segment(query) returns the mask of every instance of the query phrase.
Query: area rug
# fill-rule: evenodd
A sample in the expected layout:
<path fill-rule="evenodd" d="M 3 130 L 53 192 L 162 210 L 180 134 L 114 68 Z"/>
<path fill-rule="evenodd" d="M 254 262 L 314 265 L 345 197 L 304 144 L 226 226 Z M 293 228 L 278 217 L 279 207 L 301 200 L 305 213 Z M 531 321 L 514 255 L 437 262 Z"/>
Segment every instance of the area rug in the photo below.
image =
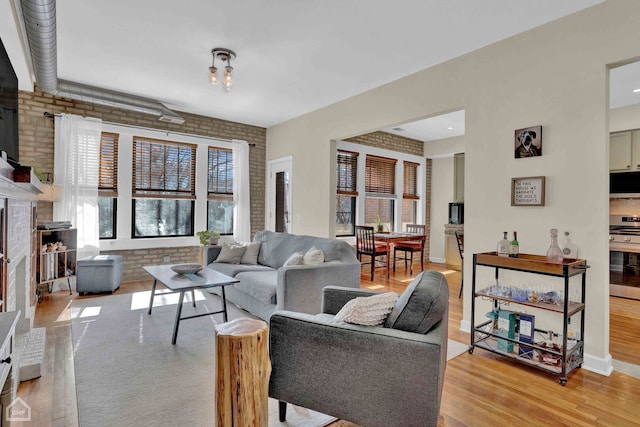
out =
<path fill-rule="evenodd" d="M 222 321 L 222 314 L 181 321 L 176 346 L 171 344 L 178 294 L 156 295 L 152 316 L 147 314 L 150 291 L 137 293 L 104 296 L 74 300 L 71 305 L 73 351 L 80 426 L 156 426 L 163 425 L 206 426 L 215 425 L 214 381 L 215 369 L 213 324 Z M 325 426 L 336 418 L 288 404 L 287 423 L 279 423 L 277 401 L 269 399 L 270 426 Z M 184 305 L 182 316 L 220 310 L 220 298 L 205 292 L 196 291 L 197 306 Z M 228 304 L 229 320 L 249 315 L 232 304 Z"/>
<path fill-rule="evenodd" d="M 466 352 L 469 348 L 469 344 L 462 343 L 449 339 L 447 346 L 447 361 L 448 361 Z"/>
<path fill-rule="evenodd" d="M 220 314 L 181 321 L 176 345 L 171 344 L 178 294 L 156 294 L 152 316 L 147 314 L 150 291 L 128 294 L 120 294 L 73 300 L 71 306 L 71 323 L 79 422 L 81 427 L 104 426 L 147 426 L 170 425 L 208 426 L 214 424 L 215 405 L 214 400 L 215 350 L 214 323 L 223 321 Z M 287 405 L 287 423 L 279 423 L 277 401 L 269 399 L 269 426 L 310 427 L 324 426 L 334 421 L 333 417 L 293 405 Z M 196 309 L 185 302 L 182 316 L 220 310 L 220 298 L 205 292 L 196 291 Z M 464 352 L 466 345 L 449 341 L 448 359 Z M 228 304 L 229 319 L 251 316 L 232 304 Z M 187 292 L 184 299 L 191 298 Z"/>

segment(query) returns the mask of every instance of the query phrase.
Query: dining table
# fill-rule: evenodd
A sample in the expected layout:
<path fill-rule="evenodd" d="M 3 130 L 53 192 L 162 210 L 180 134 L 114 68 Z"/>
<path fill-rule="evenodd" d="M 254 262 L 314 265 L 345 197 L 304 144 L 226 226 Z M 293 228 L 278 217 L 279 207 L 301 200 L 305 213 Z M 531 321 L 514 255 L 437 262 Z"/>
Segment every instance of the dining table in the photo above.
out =
<path fill-rule="evenodd" d="M 398 242 L 405 241 L 424 241 L 427 237 L 423 234 L 403 232 L 378 232 L 374 234 L 374 240 L 382 243 L 386 244 L 386 251 L 387 249 L 386 257 L 387 261 L 386 266 L 387 280 L 390 276 L 390 264 L 392 249 L 394 245 Z M 395 259 L 392 260 L 395 262 Z"/>

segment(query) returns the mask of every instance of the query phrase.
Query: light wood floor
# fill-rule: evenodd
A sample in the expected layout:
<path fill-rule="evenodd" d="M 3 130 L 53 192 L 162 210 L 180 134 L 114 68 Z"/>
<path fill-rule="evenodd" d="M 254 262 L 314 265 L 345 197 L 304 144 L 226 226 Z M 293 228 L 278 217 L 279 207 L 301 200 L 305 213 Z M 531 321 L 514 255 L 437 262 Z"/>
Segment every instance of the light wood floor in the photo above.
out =
<path fill-rule="evenodd" d="M 595 426 L 640 426 L 640 380 L 617 372 L 608 377 L 580 369 L 571 374 L 566 387 L 560 386 L 554 376 L 499 357 L 481 350 L 476 350 L 473 355 L 465 353 L 447 363 L 439 426 L 510 426 L 514 425 Z M 69 303 L 76 297 L 62 291 L 46 295 L 36 312 L 35 326 L 47 328 L 47 345 L 42 377 L 21 383 L 17 394 L 32 408 L 32 423 L 20 423 L 25 426 L 78 426 L 72 346 L 69 322 Z M 610 352 L 614 358 L 640 365 L 640 302 L 611 297 L 611 333 Z M 440 264 L 428 264 L 425 268 L 442 271 L 448 279 L 450 290 L 449 338 L 466 343 L 470 335 L 459 330 L 462 313 L 462 300 L 458 298 L 461 273 L 449 270 Z M 368 280 L 368 267 L 363 268 L 361 287 L 387 291 L 402 292 L 412 280 L 399 262 L 397 272 L 387 280 L 379 269 L 373 282 Z M 135 292 L 150 289 L 151 281 L 124 283 L 116 293 Z M 357 425 L 344 421 L 336 421 L 330 427 L 354 427 Z M 85 296 L 84 298 L 101 298 L 98 296 Z M 414 274 L 420 267 L 414 266 Z"/>

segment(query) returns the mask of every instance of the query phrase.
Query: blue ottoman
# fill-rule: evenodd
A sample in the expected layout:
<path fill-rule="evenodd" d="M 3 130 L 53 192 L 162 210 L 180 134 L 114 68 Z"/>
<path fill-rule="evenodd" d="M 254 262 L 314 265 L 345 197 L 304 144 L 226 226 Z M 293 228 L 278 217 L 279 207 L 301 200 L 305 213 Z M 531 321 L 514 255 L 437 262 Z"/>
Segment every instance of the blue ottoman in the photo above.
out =
<path fill-rule="evenodd" d="M 76 274 L 76 287 L 80 296 L 86 293 L 101 293 L 108 292 L 112 293 L 121 286 L 122 278 L 123 258 L 119 255 L 98 255 L 81 259 L 77 261 Z"/>

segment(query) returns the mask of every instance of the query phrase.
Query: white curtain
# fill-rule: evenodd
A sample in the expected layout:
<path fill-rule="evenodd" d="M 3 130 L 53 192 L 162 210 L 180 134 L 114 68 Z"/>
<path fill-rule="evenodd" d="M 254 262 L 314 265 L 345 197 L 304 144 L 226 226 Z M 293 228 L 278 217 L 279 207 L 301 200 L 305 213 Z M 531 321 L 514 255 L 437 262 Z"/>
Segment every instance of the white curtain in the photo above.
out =
<path fill-rule="evenodd" d="M 249 144 L 245 141 L 237 140 L 233 140 L 232 150 L 233 156 L 233 192 L 234 202 L 233 217 L 234 231 L 233 229 L 234 239 L 238 242 L 248 242 L 251 240 L 250 207 L 250 192 L 249 169 Z"/>
<path fill-rule="evenodd" d="M 102 123 L 101 119 L 84 118 L 79 116 L 64 114 L 55 118 L 54 164 L 54 181 L 62 187 L 59 201 L 53 203 L 53 221 L 70 221 L 73 227 L 77 228 L 77 257 L 80 258 L 99 254 L 99 229 L 98 186 L 99 158 Z"/>

